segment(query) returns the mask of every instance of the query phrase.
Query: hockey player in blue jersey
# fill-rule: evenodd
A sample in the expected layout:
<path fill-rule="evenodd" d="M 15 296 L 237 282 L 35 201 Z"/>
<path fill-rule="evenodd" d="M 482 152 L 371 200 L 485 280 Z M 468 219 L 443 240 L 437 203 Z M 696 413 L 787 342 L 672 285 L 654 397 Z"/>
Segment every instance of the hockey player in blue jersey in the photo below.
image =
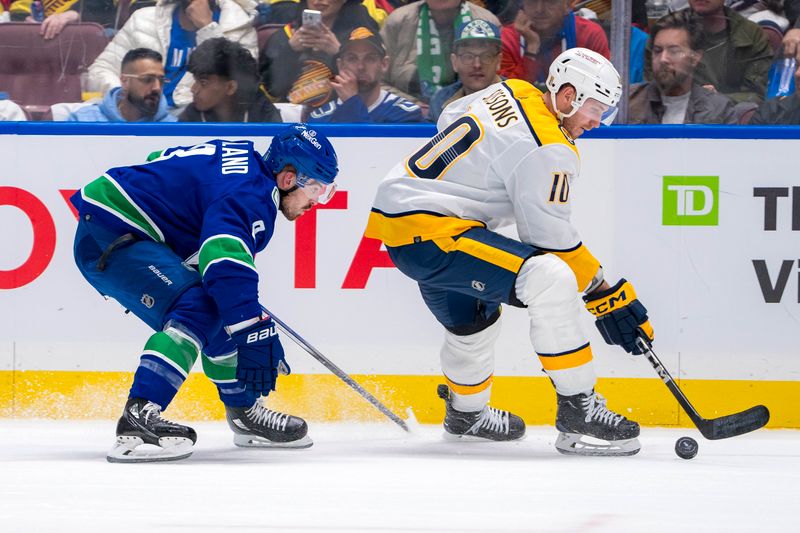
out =
<path fill-rule="evenodd" d="M 418 105 L 411 101 L 389 92 L 381 87 L 381 80 L 388 68 L 389 62 L 383 42 L 380 35 L 363 26 L 353 30 L 341 47 L 337 59 L 338 74 L 331 83 L 337 94 L 338 98 L 312 111 L 309 117 L 309 122 L 356 123 L 415 123 L 423 121 L 422 110 Z"/>
<path fill-rule="evenodd" d="M 338 165 L 335 150 L 324 135 L 303 125 L 292 125 L 275 136 L 263 158 L 249 141 L 214 140 L 193 146 L 170 148 L 150 155 L 145 164 L 113 168 L 84 187 L 70 199 L 80 214 L 73 252 L 80 272 L 102 295 L 112 297 L 156 331 L 144 346 L 123 415 L 117 424 L 117 441 L 107 460 L 114 462 L 178 460 L 190 456 L 197 436 L 193 429 L 164 419 L 160 414 L 171 402 L 198 357 L 202 356 L 204 372 L 217 386 L 236 445 L 264 447 L 309 447 L 306 422 L 300 418 L 265 408 L 260 398 L 274 390 L 278 375 L 290 373 L 273 320 L 264 314 L 258 299 L 258 273 L 253 259 L 266 247 L 272 236 L 278 211 L 293 221 L 318 203 L 326 203 L 334 193 Z"/>

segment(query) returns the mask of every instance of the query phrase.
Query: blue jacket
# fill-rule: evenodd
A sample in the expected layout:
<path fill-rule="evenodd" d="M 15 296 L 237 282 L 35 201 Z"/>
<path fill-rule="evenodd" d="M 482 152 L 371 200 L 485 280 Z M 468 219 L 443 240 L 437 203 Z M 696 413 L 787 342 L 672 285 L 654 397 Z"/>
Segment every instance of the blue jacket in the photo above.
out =
<path fill-rule="evenodd" d="M 107 92 L 102 101 L 79 109 L 70 114 L 67 121 L 90 122 L 128 122 L 120 115 L 118 104 L 121 94 L 121 87 L 116 87 Z M 160 100 L 158 109 L 155 115 L 152 119 L 141 119 L 134 122 L 174 122 L 178 119 L 167 112 L 167 105 L 165 97 L 162 95 Z"/>
<path fill-rule="evenodd" d="M 423 121 L 421 108 L 411 101 L 381 89 L 379 98 L 369 109 L 358 94 L 343 102 L 338 100 L 329 102 L 311 112 L 308 122 L 349 123 L 400 123 L 419 122 Z"/>

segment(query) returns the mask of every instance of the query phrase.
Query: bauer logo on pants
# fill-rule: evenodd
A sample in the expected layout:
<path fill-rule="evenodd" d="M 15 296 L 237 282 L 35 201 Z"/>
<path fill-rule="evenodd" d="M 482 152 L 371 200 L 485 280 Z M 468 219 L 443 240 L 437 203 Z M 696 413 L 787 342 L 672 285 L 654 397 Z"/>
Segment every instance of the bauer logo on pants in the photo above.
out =
<path fill-rule="evenodd" d="M 719 176 L 664 176 L 662 192 L 662 224 L 666 226 L 718 226 L 719 190 Z"/>

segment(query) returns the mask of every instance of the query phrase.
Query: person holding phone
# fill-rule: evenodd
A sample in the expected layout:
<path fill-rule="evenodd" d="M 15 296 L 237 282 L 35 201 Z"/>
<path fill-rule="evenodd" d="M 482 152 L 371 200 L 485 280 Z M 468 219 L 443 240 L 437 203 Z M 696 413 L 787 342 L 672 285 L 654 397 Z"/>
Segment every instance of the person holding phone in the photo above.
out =
<path fill-rule="evenodd" d="M 274 33 L 260 53 L 260 74 L 264 86 L 273 99 L 318 107 L 326 103 L 332 95 L 332 90 L 329 82 L 337 72 L 335 59 L 341 46 L 353 30 L 364 26 L 377 34 L 379 26 L 359 0 L 302 0 L 297 18 L 281 30 Z"/>

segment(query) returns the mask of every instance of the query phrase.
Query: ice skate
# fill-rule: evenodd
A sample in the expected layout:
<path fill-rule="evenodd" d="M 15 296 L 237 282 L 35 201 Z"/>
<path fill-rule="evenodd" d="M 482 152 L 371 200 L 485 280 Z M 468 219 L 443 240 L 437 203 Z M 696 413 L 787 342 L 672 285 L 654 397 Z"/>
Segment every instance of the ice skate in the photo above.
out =
<path fill-rule="evenodd" d="M 260 398 L 250 408 L 226 406 L 226 416 L 228 423 L 234 434 L 234 444 L 241 447 L 282 448 L 307 448 L 313 445 L 313 441 L 307 436 L 308 427 L 305 421 L 301 418 L 271 410 L 265 407 Z"/>
<path fill-rule="evenodd" d="M 558 451 L 564 454 L 577 455 L 612 456 L 625 456 L 637 454 L 641 447 L 637 438 L 640 432 L 638 423 L 628 420 L 623 416 L 607 409 L 605 399 L 593 391 L 589 394 L 579 394 L 571 396 L 558 395 L 558 411 L 556 421 L 556 429 L 560 432 L 555 445 Z"/>
<path fill-rule="evenodd" d="M 456 439 L 477 440 L 508 441 L 521 439 L 525 433 L 525 423 L 521 418 L 507 411 L 496 409 L 487 405 L 480 411 L 470 412 L 463 412 L 453 409 L 450 397 L 450 388 L 446 385 L 439 385 L 436 392 L 446 403 L 446 413 L 444 423 L 447 437 Z"/>
<path fill-rule="evenodd" d="M 193 453 L 193 446 L 197 439 L 196 433 L 192 428 L 171 422 L 161 417 L 161 409 L 159 405 L 141 398 L 130 398 L 126 404 L 124 412 L 117 425 L 117 442 L 107 456 L 108 462 L 121 463 L 172 461 L 188 458 Z"/>

